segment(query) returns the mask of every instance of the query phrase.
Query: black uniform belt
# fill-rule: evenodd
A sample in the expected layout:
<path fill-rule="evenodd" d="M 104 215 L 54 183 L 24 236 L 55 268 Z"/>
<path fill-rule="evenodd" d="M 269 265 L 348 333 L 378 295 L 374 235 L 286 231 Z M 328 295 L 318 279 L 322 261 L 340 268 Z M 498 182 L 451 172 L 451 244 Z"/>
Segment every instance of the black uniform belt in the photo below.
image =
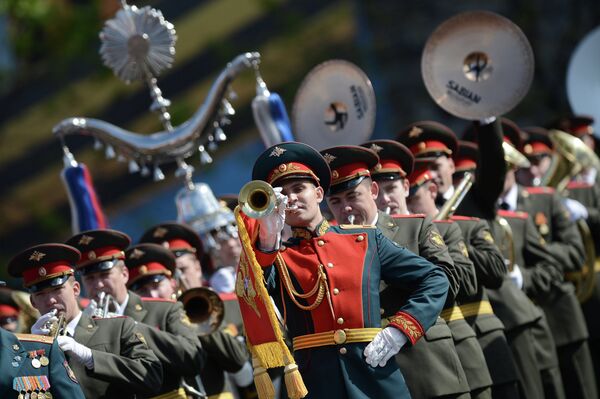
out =
<path fill-rule="evenodd" d="M 304 335 L 293 338 L 293 349 L 295 350 L 334 345 L 339 345 L 347 343 L 370 342 L 381 329 L 382 328 L 358 328 L 356 329 L 341 329 L 318 333 Z"/>
<path fill-rule="evenodd" d="M 460 309 L 462 313 L 465 318 L 471 317 L 479 315 L 494 314 L 493 309 L 489 301 L 481 301 L 477 302 L 469 303 L 460 305 Z"/>
<path fill-rule="evenodd" d="M 184 389 L 185 388 L 179 388 L 179 389 L 172 391 L 156 396 L 155 396 L 150 399 L 187 399 L 187 395 Z"/>

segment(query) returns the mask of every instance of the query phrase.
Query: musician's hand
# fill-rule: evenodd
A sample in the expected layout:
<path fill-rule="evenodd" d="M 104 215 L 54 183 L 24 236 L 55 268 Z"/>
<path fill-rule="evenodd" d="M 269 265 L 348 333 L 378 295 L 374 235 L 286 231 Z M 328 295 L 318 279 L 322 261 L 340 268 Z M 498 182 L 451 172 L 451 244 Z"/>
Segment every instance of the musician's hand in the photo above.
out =
<path fill-rule="evenodd" d="M 369 345 L 365 348 L 364 353 L 366 357 L 366 362 L 373 367 L 384 367 L 389 359 L 399 352 L 407 341 L 407 337 L 399 329 L 392 327 L 386 327 L 376 335 Z"/>
<path fill-rule="evenodd" d="M 519 265 L 515 264 L 513 266 L 513 270 L 509 272 L 509 276 L 514 284 L 520 289 L 524 288 L 523 287 L 524 282 L 522 273 L 520 269 Z"/>
<path fill-rule="evenodd" d="M 586 207 L 580 202 L 576 200 L 569 198 L 563 198 L 562 202 L 566 209 L 568 210 L 570 218 L 573 222 L 579 219 L 587 219 L 588 215 L 588 211 Z"/>
<path fill-rule="evenodd" d="M 288 201 L 288 197 L 281 193 L 282 189 L 281 187 L 276 187 L 274 188 L 277 204 L 275 209 L 271 214 L 259 219 L 259 249 L 266 252 L 270 252 L 279 249 L 281 238 L 281 233 L 285 223 L 285 213 Z"/>
<path fill-rule="evenodd" d="M 51 332 L 49 328 L 50 324 L 58 321 L 58 317 L 55 316 L 57 312 L 55 308 L 53 310 L 43 315 L 35 322 L 31 328 L 31 333 L 39 335 L 47 335 Z"/>
<path fill-rule="evenodd" d="M 91 349 L 75 341 L 73 337 L 61 335 L 57 337 L 58 344 L 63 352 L 70 352 L 71 357 L 89 369 L 93 369 L 94 365 L 92 353 Z"/>
<path fill-rule="evenodd" d="M 94 317 L 96 313 L 98 306 L 97 302 L 93 299 L 91 299 L 88 305 L 84 310 L 83 313 L 88 316 L 90 317 Z"/>

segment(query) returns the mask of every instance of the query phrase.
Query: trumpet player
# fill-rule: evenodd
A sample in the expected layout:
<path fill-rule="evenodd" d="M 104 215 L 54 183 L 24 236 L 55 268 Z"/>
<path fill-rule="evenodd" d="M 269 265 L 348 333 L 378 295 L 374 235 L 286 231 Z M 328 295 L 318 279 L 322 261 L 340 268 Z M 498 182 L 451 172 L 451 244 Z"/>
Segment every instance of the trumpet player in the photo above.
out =
<path fill-rule="evenodd" d="M 181 376 L 193 376 L 202 368 L 205 354 L 197 337 L 193 331 L 181 304 L 169 299 L 143 298 L 126 288 L 130 275 L 125 263 L 125 251 L 131 241 L 128 235 L 114 230 L 91 230 L 73 236 L 67 242 L 79 249 L 82 254 L 82 259 L 77 265 L 77 270 L 82 276 L 82 281 L 88 295 L 96 301 L 103 296 L 111 296 L 114 300 L 113 307 L 108 310 L 118 315 L 128 316 L 137 322 L 138 328 L 142 331 L 149 346 L 160 360 L 163 368 L 163 380 L 158 390 L 158 394 L 167 394 L 174 398 L 185 398 L 186 394 L 181 384 Z M 141 256 L 140 251 L 130 252 L 130 257 Z"/>
<path fill-rule="evenodd" d="M 148 347 L 143 334 L 130 318 L 94 319 L 80 311 L 77 301 L 81 287 L 74 277 L 74 266 L 80 258 L 79 250 L 65 244 L 43 244 L 26 249 L 14 257 L 7 266 L 10 276 L 23 278 L 24 285 L 31 293 L 31 304 L 43 314 L 32 327 L 32 334 L 49 335 L 53 328 L 58 335 L 56 339 L 61 349 L 67 354 L 68 360 L 63 365 L 72 381 L 79 383 L 87 399 L 113 397 L 130 398 L 154 394 L 162 381 L 162 368 L 157 358 Z M 38 352 L 30 352 L 29 357 L 34 365 L 42 365 L 46 362 Z M 63 320 L 63 323 L 55 324 L 58 320 Z"/>
<path fill-rule="evenodd" d="M 223 329 L 218 325 L 213 325 L 213 319 L 218 319 L 219 313 L 208 304 L 205 309 L 208 314 L 200 316 L 208 319 L 210 323 L 211 333 L 198 331 L 198 336 L 207 354 L 206 363 L 200 375 L 202 383 L 198 390 L 210 398 L 218 395 L 229 396 L 233 395 L 232 387 L 227 386 L 224 372 L 236 373 L 241 370 L 248 360 L 248 354 L 243 342 L 239 341 L 230 333 L 231 329 Z M 136 293 L 158 299 L 171 299 L 175 293 L 176 281 L 172 278 L 175 267 L 175 256 L 168 248 L 152 243 L 143 243 L 132 247 L 126 252 L 127 266 L 130 272 L 129 288 Z M 186 303 L 186 294 L 193 294 L 193 289 L 182 292 L 182 302 Z M 129 256 L 136 252 L 141 255 L 133 257 Z M 205 298 L 206 302 L 210 302 L 210 298 Z M 253 378 L 250 373 L 249 382 Z M 197 321 L 192 318 L 192 322 Z"/>

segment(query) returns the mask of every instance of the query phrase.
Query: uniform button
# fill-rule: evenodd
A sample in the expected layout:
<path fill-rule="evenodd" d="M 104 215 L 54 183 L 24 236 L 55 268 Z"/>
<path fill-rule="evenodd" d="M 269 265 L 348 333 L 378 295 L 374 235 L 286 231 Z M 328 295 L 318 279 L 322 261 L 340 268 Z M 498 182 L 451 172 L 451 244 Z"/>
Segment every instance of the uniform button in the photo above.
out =
<path fill-rule="evenodd" d="M 359 235 L 356 239 L 356 241 L 360 242 L 364 240 L 364 236 L 363 235 Z"/>
<path fill-rule="evenodd" d="M 344 323 L 344 319 L 340 317 L 340 318 L 337 319 L 337 323 L 341 325 L 342 324 Z"/>
<path fill-rule="evenodd" d="M 12 347 L 14 351 L 18 351 L 20 348 L 18 344 L 13 344 L 13 345 Z"/>
<path fill-rule="evenodd" d="M 327 262 L 327 267 L 329 268 L 333 268 L 334 264 L 333 266 L 333 263 L 329 262 L 328 264 Z"/>
<path fill-rule="evenodd" d="M 317 245 L 322 247 L 323 245 L 324 247 L 325 243 L 323 240 L 318 240 L 317 243 Z"/>
<path fill-rule="evenodd" d="M 333 294 L 336 295 L 340 294 L 339 293 L 339 289 L 335 288 L 333 290 Z"/>
<path fill-rule="evenodd" d="M 347 353 L 347 349 L 344 347 L 343 347 L 339 349 L 339 353 L 342 355 L 345 355 Z"/>
<path fill-rule="evenodd" d="M 380 308 L 380 313 L 382 316 L 385 312 L 386 311 L 382 308 Z"/>

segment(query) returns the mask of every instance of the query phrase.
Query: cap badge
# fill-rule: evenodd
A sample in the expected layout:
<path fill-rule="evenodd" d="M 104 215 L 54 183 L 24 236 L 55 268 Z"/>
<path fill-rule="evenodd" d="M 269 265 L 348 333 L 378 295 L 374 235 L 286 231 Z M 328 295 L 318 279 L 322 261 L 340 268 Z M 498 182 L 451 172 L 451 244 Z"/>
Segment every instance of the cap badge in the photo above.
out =
<path fill-rule="evenodd" d="M 89 245 L 93 239 L 95 238 L 87 235 L 82 235 L 78 243 L 80 245 Z"/>
<path fill-rule="evenodd" d="M 269 155 L 269 157 L 278 157 L 282 155 L 287 150 L 276 146 Z"/>
<path fill-rule="evenodd" d="M 333 170 L 335 171 L 332 171 L 332 177 L 333 179 L 337 179 L 339 176 L 339 172 L 337 170 Z"/>
<path fill-rule="evenodd" d="M 375 152 L 379 153 L 382 149 L 383 151 L 383 147 L 380 146 L 374 143 L 372 145 L 371 143 L 370 149 Z"/>
<path fill-rule="evenodd" d="M 30 255 L 29 260 L 40 261 L 46 254 L 41 252 L 35 251 Z"/>
<path fill-rule="evenodd" d="M 374 171 L 378 171 L 382 169 L 382 167 L 381 163 L 377 163 L 373 169 Z"/>
<path fill-rule="evenodd" d="M 39 277 L 40 276 L 42 277 L 46 276 L 47 272 L 45 268 L 44 267 L 40 267 L 38 270 Z"/>
<path fill-rule="evenodd" d="M 146 265 L 143 265 L 139 267 L 139 270 L 140 274 L 146 274 L 148 271 L 148 269 Z"/>
<path fill-rule="evenodd" d="M 408 136 L 411 138 L 413 138 L 417 137 L 423 133 L 423 129 L 419 128 L 418 126 L 414 126 L 409 132 Z"/>
<path fill-rule="evenodd" d="M 523 148 L 524 152 L 528 154 L 531 154 L 533 151 L 532 145 L 530 144 L 526 144 Z"/>
<path fill-rule="evenodd" d="M 287 165 L 285 164 L 280 164 L 278 167 L 279 172 L 283 173 L 284 172 L 288 169 Z"/>
<path fill-rule="evenodd" d="M 93 251 L 89 251 L 88 254 L 88 258 L 91 260 L 93 260 L 97 258 L 96 253 Z"/>
<path fill-rule="evenodd" d="M 158 238 L 162 238 L 166 235 L 168 231 L 166 228 L 162 227 L 159 227 L 155 229 L 153 233 L 153 237 Z"/>
<path fill-rule="evenodd" d="M 338 157 L 332 155 L 328 153 L 325 153 L 323 156 L 323 157 L 329 165 L 330 164 Z"/>
<path fill-rule="evenodd" d="M 129 256 L 130 259 L 138 259 L 142 257 L 145 253 L 145 252 L 139 249 L 135 248 L 131 253 Z"/>

